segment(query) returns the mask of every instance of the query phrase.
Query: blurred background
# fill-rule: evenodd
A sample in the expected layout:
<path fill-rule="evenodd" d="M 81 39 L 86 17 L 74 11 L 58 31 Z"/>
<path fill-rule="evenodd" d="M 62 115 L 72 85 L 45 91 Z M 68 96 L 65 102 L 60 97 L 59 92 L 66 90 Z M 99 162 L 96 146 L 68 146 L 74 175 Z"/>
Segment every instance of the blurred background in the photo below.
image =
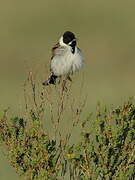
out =
<path fill-rule="evenodd" d="M 62 0 L 44 0 L 34 1 L 30 0 L 26 1 L 8 0 L 1 0 L 0 11 L 0 96 L 0 111 L 10 106 L 10 113 L 20 113 L 23 108 L 23 84 L 27 77 L 29 71 L 32 71 L 34 75 L 38 80 L 40 84 L 47 76 L 49 67 L 51 52 L 51 48 L 57 41 L 64 31 L 70 30 L 75 33 L 78 39 L 78 46 L 82 49 L 85 59 L 84 69 L 78 74 L 74 75 L 73 79 L 74 83 L 74 91 L 78 92 L 81 85 L 80 79 L 84 80 L 82 93 L 87 95 L 87 105 L 86 110 L 93 111 L 98 101 L 101 101 L 103 105 L 108 105 L 122 103 L 127 100 L 130 96 L 134 96 L 135 86 L 134 80 L 135 78 L 135 1 L 131 0 L 115 0 L 111 1 L 105 0 L 73 0 L 64 1 Z M 4 157 L 0 155 L 0 179 L 2 180 L 15 179 L 13 180 L 19 179 L 16 175 L 14 169 L 11 168 Z"/>

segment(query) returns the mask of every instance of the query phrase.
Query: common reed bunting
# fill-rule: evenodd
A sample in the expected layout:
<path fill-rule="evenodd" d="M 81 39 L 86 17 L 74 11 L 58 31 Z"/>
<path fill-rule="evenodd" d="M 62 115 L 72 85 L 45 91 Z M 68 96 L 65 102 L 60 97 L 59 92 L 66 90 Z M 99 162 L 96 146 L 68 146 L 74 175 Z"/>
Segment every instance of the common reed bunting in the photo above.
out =
<path fill-rule="evenodd" d="M 66 31 L 60 38 L 58 42 L 52 49 L 51 65 L 50 68 L 51 74 L 48 79 L 44 82 L 42 84 L 46 86 L 52 84 L 56 85 L 56 80 L 57 78 L 65 76 L 65 78 L 71 81 L 70 75 L 78 71 L 82 68 L 83 64 L 83 56 L 81 50 L 77 47 L 77 43 L 75 35 L 71 32 L 70 31 Z"/>

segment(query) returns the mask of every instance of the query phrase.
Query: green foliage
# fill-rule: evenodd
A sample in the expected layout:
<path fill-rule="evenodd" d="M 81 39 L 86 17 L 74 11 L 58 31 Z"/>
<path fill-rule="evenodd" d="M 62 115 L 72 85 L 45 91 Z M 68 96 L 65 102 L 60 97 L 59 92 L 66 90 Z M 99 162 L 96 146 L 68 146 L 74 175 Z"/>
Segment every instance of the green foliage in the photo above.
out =
<path fill-rule="evenodd" d="M 2 140 L 5 144 L 7 149 L 8 155 L 9 160 L 11 164 L 16 170 L 19 175 L 23 175 L 27 177 L 29 178 L 27 179 L 49 179 L 51 176 L 51 179 L 56 179 L 56 177 L 59 171 L 59 169 L 57 165 L 57 162 L 59 154 L 56 149 L 56 142 L 52 140 L 49 139 L 47 135 L 43 132 L 38 123 L 38 127 L 34 120 L 31 122 L 31 126 L 26 128 L 26 124 L 22 118 L 20 118 L 16 117 L 11 119 L 10 123 L 7 123 L 6 119 L 1 119 L 0 124 L 0 135 Z"/>
<path fill-rule="evenodd" d="M 48 136 L 41 127 L 40 121 L 35 118 L 31 111 L 31 120 L 29 125 L 25 122 L 23 118 L 16 117 L 11 119 L 8 123 L 5 115 L 1 118 L 0 123 L 0 137 L 2 142 L 5 146 L 7 151 L 8 158 L 11 164 L 16 170 L 17 173 L 22 176 L 27 177 L 27 179 L 50 179 L 54 180 L 64 178 L 68 171 L 71 180 L 93 180 L 98 179 L 113 180 L 118 179 L 125 180 L 129 179 L 130 180 L 134 178 L 135 174 L 135 106 L 131 103 L 127 103 L 122 106 L 110 111 L 106 110 L 102 112 L 99 106 L 97 110 L 97 114 L 93 131 L 90 130 L 91 126 L 90 122 L 92 119 L 86 120 L 87 123 L 83 122 L 82 130 L 82 138 L 80 142 L 75 144 L 69 145 L 62 144 L 62 140 L 54 140 L 48 137 Z M 87 132 L 85 129 L 87 126 Z"/>
<path fill-rule="evenodd" d="M 121 107 L 115 109 L 107 113 L 105 109 L 104 113 L 100 111 L 100 108 L 98 108 L 95 126 L 95 133 L 89 133 L 84 131 L 83 134 L 82 140 L 79 146 L 75 145 L 73 151 L 72 149 L 72 153 L 75 156 L 70 163 L 72 167 L 75 178 L 74 179 L 85 179 L 89 180 L 89 179 L 93 180 L 98 179 L 105 180 L 103 179 L 110 180 L 121 180 L 134 179 L 135 175 L 135 107 L 132 103 L 128 103 Z"/>
<path fill-rule="evenodd" d="M 62 84 L 62 88 L 58 88 L 58 95 L 55 104 L 49 96 L 49 91 L 46 90 L 41 92 L 39 97 L 38 96 L 34 79 L 32 72 L 30 72 L 28 79 L 25 84 L 24 89 L 25 94 L 26 112 L 25 117 L 14 117 L 7 121 L 7 109 L 4 113 L 2 118 L 0 118 L 0 138 L 2 146 L 7 152 L 7 156 L 12 166 L 15 168 L 18 175 L 22 176 L 30 180 L 43 180 L 41 179 L 50 180 L 64 179 L 77 180 L 96 180 L 94 179 L 103 180 L 132 180 L 135 175 L 135 106 L 130 102 L 120 107 L 109 111 L 105 108 L 103 112 L 98 104 L 95 120 L 91 114 L 84 120 L 80 120 L 84 117 L 80 116 L 86 102 L 78 104 L 69 102 L 69 93 L 71 96 L 70 88 L 68 88 Z M 61 124 L 65 120 L 67 115 L 65 111 L 67 108 L 67 101 L 68 105 L 71 109 L 72 118 L 70 132 L 62 134 L 61 131 Z M 52 130 L 55 138 L 50 137 L 45 128 L 43 118 L 48 106 L 50 109 L 50 117 L 48 117 L 52 123 L 53 127 Z M 80 130 L 81 138 L 80 142 L 72 143 L 70 141 L 74 131 L 77 127 Z M 28 82 L 32 91 L 31 95 L 27 99 L 26 87 Z M 57 107 L 54 111 L 53 106 L 57 103 Z M 37 97 L 41 98 L 37 102 Z M 30 97 L 31 97 L 31 103 L 30 104 Z"/>

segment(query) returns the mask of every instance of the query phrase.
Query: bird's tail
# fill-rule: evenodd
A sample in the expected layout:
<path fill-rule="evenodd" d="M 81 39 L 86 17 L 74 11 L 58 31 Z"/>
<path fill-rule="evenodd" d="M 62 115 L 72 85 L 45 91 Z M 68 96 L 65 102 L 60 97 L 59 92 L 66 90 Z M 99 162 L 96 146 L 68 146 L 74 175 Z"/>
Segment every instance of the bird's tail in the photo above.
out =
<path fill-rule="evenodd" d="M 56 83 L 57 76 L 53 74 L 51 74 L 48 79 L 49 80 L 44 81 L 42 84 L 45 86 L 47 86 L 51 84 L 55 85 Z"/>

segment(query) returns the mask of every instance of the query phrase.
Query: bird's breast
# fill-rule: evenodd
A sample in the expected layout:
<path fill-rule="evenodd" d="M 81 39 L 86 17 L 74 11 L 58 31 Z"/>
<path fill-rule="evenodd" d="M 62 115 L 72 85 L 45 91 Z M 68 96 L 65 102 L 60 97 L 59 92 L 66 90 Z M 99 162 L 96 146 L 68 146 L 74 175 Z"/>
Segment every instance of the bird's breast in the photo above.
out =
<path fill-rule="evenodd" d="M 60 76 L 72 73 L 79 70 L 81 68 L 82 64 L 80 55 L 76 53 L 73 54 L 71 51 L 65 51 L 64 49 L 60 49 L 56 51 L 58 52 L 57 53 L 53 58 L 51 62 L 51 69 L 54 74 L 58 76 Z"/>

